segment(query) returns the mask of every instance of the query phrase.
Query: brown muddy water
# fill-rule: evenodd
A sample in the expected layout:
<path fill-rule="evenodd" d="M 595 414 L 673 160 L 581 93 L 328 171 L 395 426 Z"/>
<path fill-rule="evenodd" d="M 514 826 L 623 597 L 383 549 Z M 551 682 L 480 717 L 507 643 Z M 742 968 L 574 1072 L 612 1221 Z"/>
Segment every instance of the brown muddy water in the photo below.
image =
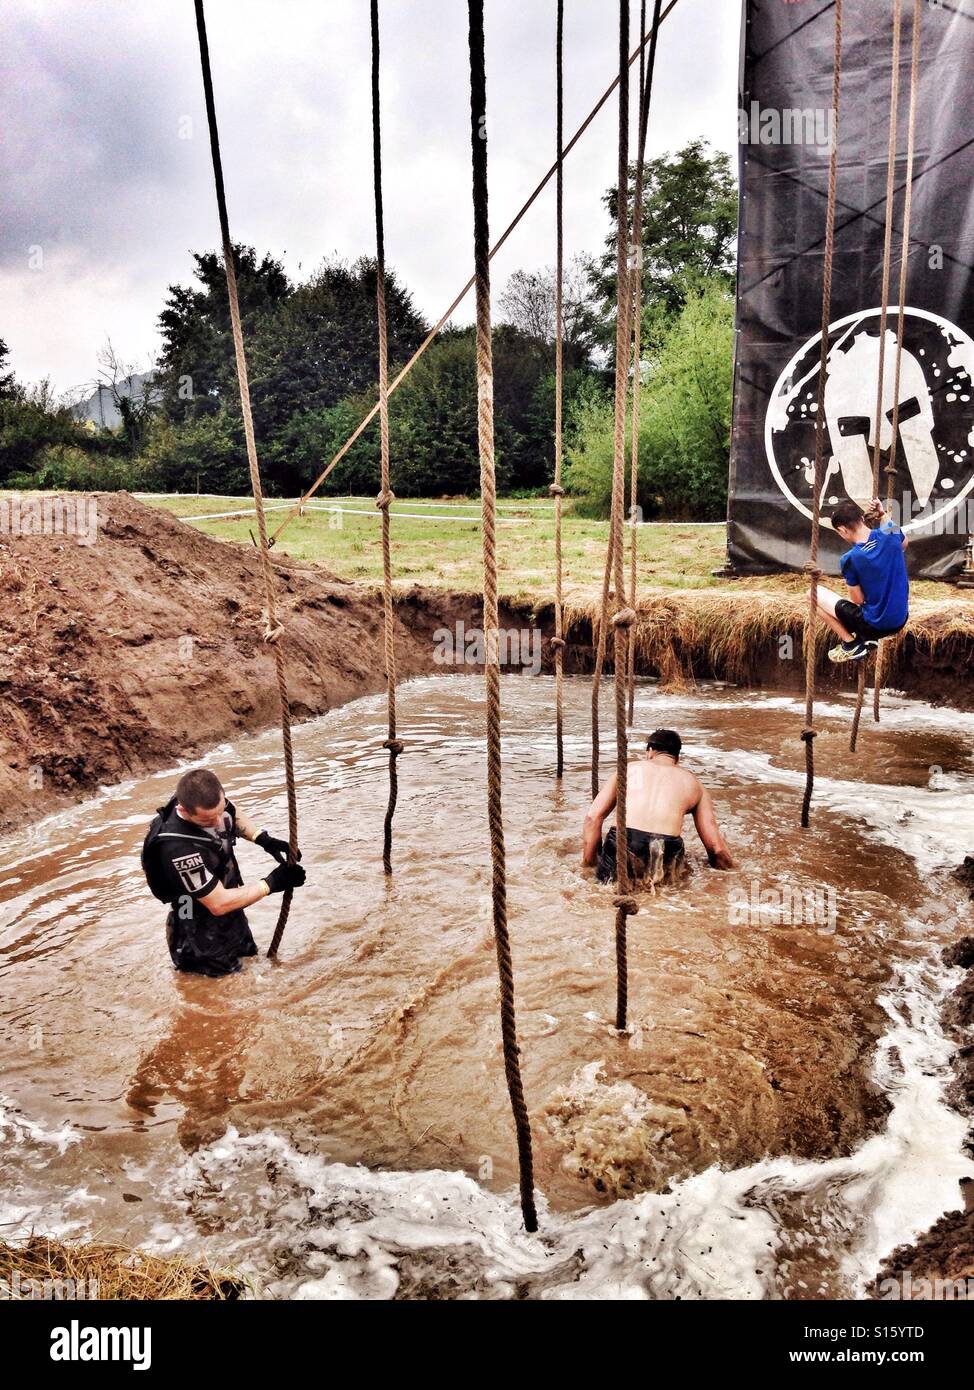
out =
<path fill-rule="evenodd" d="M 711 787 L 738 872 L 711 872 L 690 827 L 690 879 L 646 898 L 630 926 L 630 1032 L 615 1034 L 612 894 L 579 867 L 579 832 L 588 797 L 588 680 L 567 681 L 567 777 L 553 782 L 552 681 L 510 675 L 503 680 L 505 790 L 510 906 L 525 1090 L 533 1121 L 542 1234 L 525 1236 L 517 1212 L 512 1128 L 501 1066 L 485 811 L 482 682 L 472 675 L 415 680 L 400 690 L 401 783 L 392 884 L 381 873 L 381 826 L 386 796 L 382 698 L 358 701 L 295 731 L 306 888 L 297 895 L 278 964 L 259 958 L 220 982 L 175 975 L 165 953 L 161 910 L 145 889 L 137 857 L 148 816 L 172 791 L 176 770 L 121 787 L 0 843 L 0 1237 L 36 1232 L 93 1236 L 234 1260 L 270 1295 L 296 1297 L 855 1297 L 884 1254 L 954 1205 L 957 1178 L 972 1171 L 962 1152 L 966 1124 L 942 1102 L 951 1049 L 936 1016 L 953 975 L 938 964 L 940 947 L 969 929 L 969 905 L 948 874 L 974 843 L 972 717 L 888 696 L 881 726 L 866 725 L 855 760 L 847 754 L 849 703 L 822 705 L 812 830 L 799 830 L 801 708 L 796 700 L 711 685 L 682 696 L 639 687 L 635 730 L 670 725 L 684 734 L 686 763 Z M 274 831 L 285 827 L 278 738 L 266 733 L 209 756 L 238 805 Z M 266 948 L 276 913 L 268 904 L 250 910 L 257 941 Z M 239 854 L 246 878 L 266 870 L 268 860 L 246 843 Z"/>

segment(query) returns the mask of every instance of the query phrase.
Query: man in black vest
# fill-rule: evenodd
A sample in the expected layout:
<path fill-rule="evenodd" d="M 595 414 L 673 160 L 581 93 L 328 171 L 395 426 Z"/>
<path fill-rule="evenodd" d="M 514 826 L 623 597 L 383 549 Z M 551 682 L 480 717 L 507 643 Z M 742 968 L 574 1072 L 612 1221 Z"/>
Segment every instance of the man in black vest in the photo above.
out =
<path fill-rule="evenodd" d="M 244 909 L 269 895 L 304 885 L 306 872 L 297 864 L 287 863 L 289 844 L 260 831 L 227 800 L 217 776 L 206 768 L 186 772 L 177 783 L 175 796 L 156 814 L 144 844 L 142 861 L 153 895 L 171 904 L 167 922 L 167 942 L 175 969 L 216 977 L 241 970 L 241 959 L 257 952 Z M 257 844 L 278 861 L 278 866 L 254 885 L 244 885 L 233 849 L 238 835 Z"/>

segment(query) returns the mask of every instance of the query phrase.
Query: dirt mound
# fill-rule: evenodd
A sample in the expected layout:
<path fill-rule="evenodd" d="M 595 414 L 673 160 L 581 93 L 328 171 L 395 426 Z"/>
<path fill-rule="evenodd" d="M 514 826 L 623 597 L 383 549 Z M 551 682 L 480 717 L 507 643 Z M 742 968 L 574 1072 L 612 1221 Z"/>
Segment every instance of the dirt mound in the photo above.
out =
<path fill-rule="evenodd" d="M 123 493 L 96 495 L 98 527 L 93 545 L 63 534 L 4 536 L 0 542 L 0 692 L 0 829 L 36 818 L 105 784 L 146 773 L 247 731 L 273 725 L 279 717 L 273 657 L 262 640 L 262 588 L 256 549 L 215 540 Z M 378 690 L 384 684 L 381 607 L 374 593 L 282 555 L 274 557 L 281 617 L 285 623 L 290 692 L 296 719 L 319 714 L 351 698 Z M 458 599 L 415 590 L 400 599 L 397 638 L 399 671 L 403 678 L 433 670 L 433 628 L 477 609 L 474 595 Z"/>
<path fill-rule="evenodd" d="M 974 1210 L 948 1212 L 913 1245 L 904 1245 L 894 1250 L 884 1263 L 872 1289 L 873 1297 L 944 1301 L 969 1300 L 974 1289 Z"/>

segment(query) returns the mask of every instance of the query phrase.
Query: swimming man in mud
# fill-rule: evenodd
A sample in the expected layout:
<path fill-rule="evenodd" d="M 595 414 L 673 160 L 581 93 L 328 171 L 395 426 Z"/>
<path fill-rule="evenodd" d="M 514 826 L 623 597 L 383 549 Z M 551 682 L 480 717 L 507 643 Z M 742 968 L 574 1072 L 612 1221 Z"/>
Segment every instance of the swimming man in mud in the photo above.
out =
<path fill-rule="evenodd" d="M 154 817 L 143 846 L 142 863 L 152 894 L 171 906 L 166 925 L 170 956 L 176 970 L 216 977 L 240 971 L 243 958 L 258 952 L 244 909 L 270 895 L 302 886 L 306 880 L 303 867 L 288 862 L 289 844 L 258 829 L 226 799 L 220 780 L 208 769 L 194 769 L 180 777 L 174 796 Z M 238 835 L 258 845 L 277 860 L 277 867 L 253 885 L 244 885 L 233 849 Z"/>
<path fill-rule="evenodd" d="M 676 731 L 658 728 L 648 739 L 645 758 L 629 765 L 627 783 L 627 832 L 631 878 L 635 881 L 649 879 L 654 882 L 675 877 L 685 865 L 685 846 L 681 836 L 685 815 L 691 815 L 712 867 L 728 871 L 735 867 L 719 830 L 710 794 L 694 774 L 678 765 L 683 742 Z M 589 809 L 583 826 L 583 864 L 598 865 L 597 878 L 602 883 L 615 882 L 617 869 L 615 827 L 601 841 L 602 824 L 616 805 L 616 777 L 614 773 L 604 784 Z"/>

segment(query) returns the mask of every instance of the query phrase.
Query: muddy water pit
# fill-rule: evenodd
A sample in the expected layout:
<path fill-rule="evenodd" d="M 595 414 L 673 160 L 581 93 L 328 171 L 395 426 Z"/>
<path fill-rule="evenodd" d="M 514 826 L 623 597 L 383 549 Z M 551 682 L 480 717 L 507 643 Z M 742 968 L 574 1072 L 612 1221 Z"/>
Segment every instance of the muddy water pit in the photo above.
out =
<path fill-rule="evenodd" d="M 160 1248 L 213 1247 L 247 1265 L 272 1291 L 327 1296 L 460 1295 L 601 1296 L 609 1286 L 661 1296 L 820 1296 L 854 1289 L 874 1258 L 939 1215 L 956 1190 L 963 1126 L 939 1097 L 950 1051 L 936 1023 L 939 948 L 965 931 L 969 906 L 947 872 L 973 844 L 971 717 L 889 697 L 881 726 L 865 725 L 857 758 L 848 756 L 848 703 L 820 708 L 813 829 L 799 830 L 801 713 L 797 701 L 711 685 L 682 696 L 639 687 L 635 729 L 679 728 L 686 762 L 711 787 L 738 872 L 712 872 L 689 823 L 690 880 L 644 900 L 630 927 L 630 1034 L 615 1034 L 611 893 L 580 868 L 579 833 L 588 798 L 588 681 L 567 681 L 567 776 L 554 784 L 551 680 L 504 678 L 504 804 L 520 1042 L 548 1235 L 532 1248 L 517 1231 L 512 1129 L 500 1055 L 485 809 L 482 682 L 473 676 L 412 681 L 400 690 L 401 783 L 391 884 L 381 874 L 381 827 L 386 795 L 382 699 L 361 700 L 296 730 L 306 888 L 296 896 L 279 963 L 248 961 L 241 975 L 214 982 L 172 973 L 164 946 L 161 911 L 143 884 L 137 854 L 148 816 L 172 792 L 173 770 L 116 789 L 2 842 L 0 1133 L 4 1229 L 96 1233 Z M 273 831 L 286 825 L 277 739 L 270 733 L 215 750 L 208 759 L 239 806 Z M 622 1251 L 611 1276 L 584 1249 L 586 1231 L 604 1256 L 610 1227 Z M 269 904 L 250 910 L 257 941 L 266 948 L 275 914 Z M 246 878 L 267 870 L 267 858 L 245 843 L 239 853 Z"/>

